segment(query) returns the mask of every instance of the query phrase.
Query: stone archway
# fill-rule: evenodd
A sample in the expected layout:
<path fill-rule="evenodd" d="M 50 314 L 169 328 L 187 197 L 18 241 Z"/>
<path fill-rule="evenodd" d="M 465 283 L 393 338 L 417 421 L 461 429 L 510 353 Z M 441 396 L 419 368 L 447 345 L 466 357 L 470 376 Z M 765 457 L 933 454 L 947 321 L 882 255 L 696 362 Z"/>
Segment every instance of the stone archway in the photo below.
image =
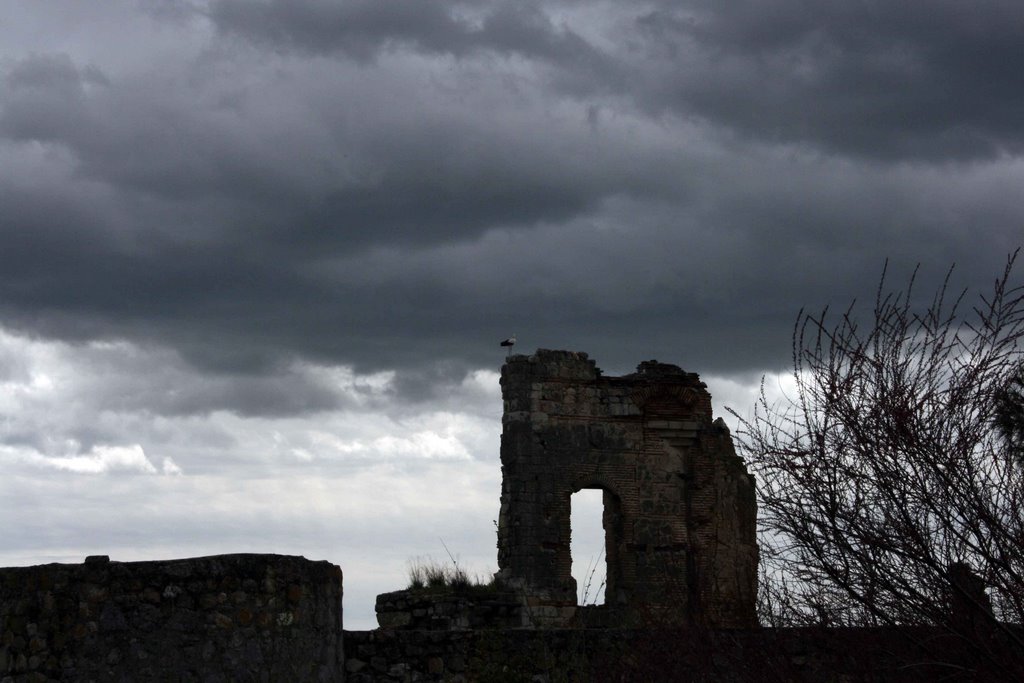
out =
<path fill-rule="evenodd" d="M 757 549 L 753 482 L 733 448 L 728 431 L 713 420 L 710 395 L 696 374 L 653 361 L 642 363 L 636 373 L 621 377 L 605 377 L 585 353 L 539 350 L 533 356 L 513 355 L 502 369 L 501 385 L 505 405 L 501 447 L 502 491 L 498 533 L 498 576 L 521 594 L 535 625 L 565 625 L 577 611 L 577 585 L 572 576 L 570 497 L 582 488 L 604 489 L 603 510 L 608 571 L 605 605 L 615 607 L 617 623 L 627 623 L 656 612 L 674 623 L 697 623 L 717 627 L 745 627 L 755 625 Z"/>

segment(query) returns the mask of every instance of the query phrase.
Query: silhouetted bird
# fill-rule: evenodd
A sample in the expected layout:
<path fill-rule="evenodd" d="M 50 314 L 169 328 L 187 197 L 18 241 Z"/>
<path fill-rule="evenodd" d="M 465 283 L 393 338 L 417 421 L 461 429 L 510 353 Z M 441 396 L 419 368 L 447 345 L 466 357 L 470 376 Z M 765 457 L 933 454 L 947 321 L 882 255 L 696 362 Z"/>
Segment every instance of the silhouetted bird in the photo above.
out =
<path fill-rule="evenodd" d="M 506 358 L 510 354 L 512 345 L 513 347 L 516 342 L 516 337 L 514 333 L 512 336 L 500 342 L 500 347 L 507 347 L 507 351 Z"/>

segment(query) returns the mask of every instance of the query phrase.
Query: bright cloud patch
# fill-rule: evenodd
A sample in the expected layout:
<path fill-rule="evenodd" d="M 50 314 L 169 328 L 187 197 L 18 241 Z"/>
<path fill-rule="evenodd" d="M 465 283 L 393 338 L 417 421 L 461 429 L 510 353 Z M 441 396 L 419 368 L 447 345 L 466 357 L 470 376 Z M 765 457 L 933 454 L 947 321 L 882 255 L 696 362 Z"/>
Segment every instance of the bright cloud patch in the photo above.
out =
<path fill-rule="evenodd" d="M 155 474 L 159 471 L 146 456 L 144 451 L 139 444 L 128 446 L 96 446 L 86 453 L 53 457 L 49 457 L 30 449 L 21 449 L 3 446 L 1 452 L 10 462 L 21 463 L 38 468 L 60 470 L 74 473 L 95 475 L 111 472 Z M 165 459 L 162 470 L 164 474 L 181 473 L 180 469 L 169 459 Z"/>
<path fill-rule="evenodd" d="M 373 595 L 403 585 L 407 560 L 416 555 L 442 554 L 441 539 L 468 565 L 485 573 L 493 570 L 494 528 L 501 485 L 498 455 L 501 403 L 497 372 L 478 369 L 439 384 L 440 400 L 406 403 L 395 392 L 395 372 L 358 373 L 348 367 L 296 362 L 262 383 L 245 376 L 216 375 L 196 370 L 168 349 L 114 341 L 79 345 L 31 339 L 0 330 L 0 462 L 5 470 L 0 491 L 0 565 L 81 560 L 85 555 L 100 553 L 124 560 L 249 551 L 291 553 L 338 562 L 346 571 L 346 622 L 350 629 L 373 626 Z M 311 397 L 309 409 L 276 396 L 293 392 Z M 231 409 L 225 403 L 238 398 L 253 410 Z M 439 489 L 458 492 L 438 500 Z M 184 411 L 185 404 L 206 406 Z"/>
<path fill-rule="evenodd" d="M 170 457 L 164 457 L 162 464 L 162 473 L 166 475 L 179 475 L 184 474 L 182 470 Z"/>
<path fill-rule="evenodd" d="M 146 457 L 142 447 L 136 444 L 128 447 L 104 446 L 94 447 L 88 454 L 75 456 L 42 459 L 54 467 L 78 473 L 98 474 L 108 472 L 124 471 L 150 473 L 156 473 L 157 469 L 153 465 Z"/>

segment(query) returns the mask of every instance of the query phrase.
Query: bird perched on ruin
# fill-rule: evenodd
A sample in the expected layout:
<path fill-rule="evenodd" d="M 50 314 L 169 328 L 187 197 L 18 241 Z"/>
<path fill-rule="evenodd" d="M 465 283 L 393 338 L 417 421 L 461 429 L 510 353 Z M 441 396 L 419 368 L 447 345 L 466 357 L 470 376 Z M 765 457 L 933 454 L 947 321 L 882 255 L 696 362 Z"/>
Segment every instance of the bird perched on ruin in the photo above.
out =
<path fill-rule="evenodd" d="M 506 355 L 507 357 L 511 351 L 511 347 L 515 345 L 516 341 L 516 335 L 514 334 L 508 338 L 501 341 L 500 344 L 501 347 L 505 347 L 509 350 Z"/>

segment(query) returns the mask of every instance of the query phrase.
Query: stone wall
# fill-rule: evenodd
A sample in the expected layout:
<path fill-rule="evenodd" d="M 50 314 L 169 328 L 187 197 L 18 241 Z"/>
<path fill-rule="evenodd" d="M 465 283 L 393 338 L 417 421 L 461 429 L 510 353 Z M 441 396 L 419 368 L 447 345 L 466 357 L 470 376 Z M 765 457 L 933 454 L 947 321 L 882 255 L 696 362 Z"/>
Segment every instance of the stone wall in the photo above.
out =
<path fill-rule="evenodd" d="M 238 554 L 179 560 L 123 563 L 96 556 L 79 565 L 58 564 L 0 569 L 0 681 L 7 683 L 26 681 L 342 681 L 342 572 L 336 565 L 291 556 Z"/>
<path fill-rule="evenodd" d="M 521 600 L 515 593 L 473 586 L 461 590 L 447 589 L 441 591 L 428 589 L 411 589 L 386 593 L 377 596 L 375 610 L 380 627 L 387 629 L 422 630 L 456 630 L 518 628 L 528 624 Z"/>
<path fill-rule="evenodd" d="M 488 631 L 346 631 L 347 683 L 402 683 L 420 681 L 448 681 L 452 683 L 645 683 L 657 681 L 683 681 L 717 683 L 762 683 L 905 682 L 1009 680 L 989 662 L 972 659 L 963 642 L 938 629 L 888 628 L 843 629 L 833 628 L 714 630 L 681 628 L 673 629 L 527 629 Z"/>
<path fill-rule="evenodd" d="M 504 404 L 501 456 L 503 477 L 498 535 L 498 578 L 525 595 L 536 625 L 567 625 L 576 615 L 576 585 L 571 576 L 570 517 L 571 494 L 582 489 L 603 489 L 607 568 L 606 601 L 621 621 L 639 626 L 672 622 L 718 627 L 747 627 L 755 625 L 757 548 L 755 534 L 756 507 L 753 482 L 734 450 L 725 422 L 713 420 L 710 395 L 697 375 L 656 361 L 642 363 L 635 374 L 606 378 L 584 352 L 538 350 L 533 356 L 515 355 L 503 365 L 501 381 Z"/>
<path fill-rule="evenodd" d="M 347 678 L 348 683 L 436 681 L 496 683 L 528 682 L 535 683 L 613 680 L 605 677 L 615 662 L 619 662 L 636 638 L 636 633 L 627 631 L 572 629 L 502 629 L 498 630 L 438 631 L 383 630 L 363 632 L 346 632 Z"/>

